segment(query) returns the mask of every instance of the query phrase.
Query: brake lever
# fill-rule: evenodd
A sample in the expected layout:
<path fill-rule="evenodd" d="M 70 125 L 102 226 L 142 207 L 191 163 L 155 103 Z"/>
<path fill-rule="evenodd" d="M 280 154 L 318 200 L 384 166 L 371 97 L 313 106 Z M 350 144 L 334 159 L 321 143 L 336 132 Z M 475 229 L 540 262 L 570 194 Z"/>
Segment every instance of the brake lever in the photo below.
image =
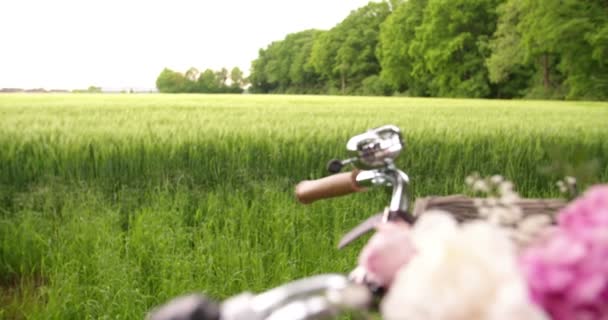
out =
<path fill-rule="evenodd" d="M 338 249 L 342 249 L 360 237 L 375 229 L 376 225 L 382 222 L 384 213 L 378 213 L 373 215 L 347 232 L 341 239 L 338 245 Z"/>
<path fill-rule="evenodd" d="M 412 216 L 406 213 L 401 215 L 399 212 L 390 212 L 389 208 L 385 208 L 385 211 L 377 214 L 373 215 L 356 226 L 346 233 L 341 239 L 338 245 L 338 249 L 342 249 L 357 239 L 375 229 L 376 226 L 381 223 L 385 223 L 391 221 L 402 220 L 411 225 L 414 221 L 410 219 L 408 219 Z"/>

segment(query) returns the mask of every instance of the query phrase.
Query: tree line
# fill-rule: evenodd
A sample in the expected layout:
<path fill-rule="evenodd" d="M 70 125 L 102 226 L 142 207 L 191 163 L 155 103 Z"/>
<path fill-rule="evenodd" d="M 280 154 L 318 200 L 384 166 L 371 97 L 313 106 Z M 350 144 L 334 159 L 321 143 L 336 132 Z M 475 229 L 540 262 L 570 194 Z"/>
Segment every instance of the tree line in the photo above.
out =
<path fill-rule="evenodd" d="M 282 40 L 273 42 L 263 49 L 252 63 L 250 77 L 251 93 L 268 93 L 435 96 L 440 97 L 593 99 L 608 100 L 608 0 L 392 0 L 380 2 L 372 2 L 356 10 L 330 30 L 306 30 L 288 35 Z"/>
<path fill-rule="evenodd" d="M 190 68 L 183 74 L 179 72 L 166 68 L 161 72 L 156 81 L 156 85 L 159 92 L 166 93 L 243 93 L 243 87 L 247 81 L 243 73 L 238 67 L 234 67 L 229 73 L 226 68 L 216 71 L 210 69 L 200 72 L 195 68 Z"/>

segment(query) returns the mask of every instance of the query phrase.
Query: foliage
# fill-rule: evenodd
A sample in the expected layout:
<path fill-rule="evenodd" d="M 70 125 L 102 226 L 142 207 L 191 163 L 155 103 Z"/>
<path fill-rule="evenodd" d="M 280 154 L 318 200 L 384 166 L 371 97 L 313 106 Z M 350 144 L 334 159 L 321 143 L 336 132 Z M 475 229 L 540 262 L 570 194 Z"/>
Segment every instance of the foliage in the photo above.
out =
<path fill-rule="evenodd" d="M 413 70 L 415 76 L 428 79 L 428 89 L 431 96 L 471 97 L 487 97 L 492 95 L 492 89 L 489 83 L 484 61 L 489 54 L 488 42 L 490 37 L 495 32 L 497 15 L 494 9 L 502 0 L 429 0 L 424 12 L 422 22 L 411 45 L 411 49 L 415 57 Z"/>
<path fill-rule="evenodd" d="M 219 92 L 220 88 L 222 84 L 220 79 L 217 73 L 210 69 L 206 69 L 205 71 L 201 73 L 197 81 L 197 87 L 201 89 L 202 92 L 215 93 Z"/>
<path fill-rule="evenodd" d="M 385 90 L 366 86 L 379 84 L 375 76 L 379 76 L 392 93 L 415 96 L 510 98 L 593 99 L 608 100 L 608 4 L 601 0 L 584 1 L 576 0 L 408 0 L 386 0 L 381 2 L 372 2 L 356 10 L 329 31 L 309 30 L 288 35 L 284 40 L 273 42 L 265 49 L 260 50 L 258 58 L 252 64 L 252 91 L 260 93 L 311 93 L 385 95 Z"/>
<path fill-rule="evenodd" d="M 311 52 L 313 43 L 317 37 L 324 32 L 316 30 L 307 30 L 297 33 L 287 35 L 284 40 L 274 42 L 265 49 L 260 50 L 259 57 L 252 62 L 252 70 L 249 79 L 252 85 L 251 92 L 266 93 L 314 93 L 320 91 L 320 76 L 311 66 L 307 61 Z"/>
<path fill-rule="evenodd" d="M 547 32 L 552 31 L 557 37 L 558 42 L 553 45 L 560 58 L 559 69 L 565 76 L 564 84 L 568 87 L 567 98 L 602 99 L 608 99 L 608 59 L 604 56 L 596 54 L 605 51 L 608 46 L 608 41 L 601 39 L 601 29 L 608 27 L 608 3 L 604 1 L 589 1 L 583 2 L 570 0 L 566 1 L 559 1 L 553 0 L 557 9 L 553 21 L 543 26 Z M 538 34 L 533 36 L 538 40 Z"/>
<path fill-rule="evenodd" d="M 373 75 L 366 78 L 362 81 L 361 86 L 360 93 L 364 95 L 373 96 L 388 96 L 392 94 L 392 87 L 384 81 L 381 77 L 376 75 Z"/>
<path fill-rule="evenodd" d="M 159 92 L 166 93 L 171 93 L 188 92 L 189 90 L 187 86 L 188 80 L 185 76 L 180 73 L 171 70 L 167 68 L 165 68 L 158 77 L 156 81 L 156 86 Z"/>
<path fill-rule="evenodd" d="M 363 78 L 380 73 L 380 65 L 375 54 L 381 24 L 391 12 L 388 2 L 371 2 L 365 6 L 354 11 L 342 22 L 321 36 L 314 44 L 310 58 L 310 62 L 316 71 L 327 81 L 330 88 L 339 89 L 342 94 L 351 93 L 356 93 L 361 89 Z"/>
<path fill-rule="evenodd" d="M 157 78 L 156 83 L 157 89 L 162 93 L 243 93 L 243 86 L 246 84 L 243 78 L 243 74 L 237 66 L 231 70 L 231 83 L 227 84 L 228 76 L 228 70 L 224 68 L 217 72 L 210 69 L 207 69 L 201 73 L 195 68 L 190 68 L 184 74 L 165 68 Z"/>
<path fill-rule="evenodd" d="M 608 99 L 608 61 L 605 54 L 608 44 L 605 31 L 608 26 L 608 4 L 604 1 L 588 1 L 584 2 L 573 0 L 564 1 L 554 0 L 532 1 L 509 0 L 502 9 L 502 22 L 494 41 L 493 55 L 488 61 L 489 70 L 496 76 L 494 80 L 500 80 L 506 74 L 517 74 L 522 68 L 529 70 L 536 69 L 537 78 L 542 80 L 531 83 L 530 88 L 532 92 L 539 90 L 534 88 L 542 85 L 546 96 L 553 96 L 557 93 L 562 92 L 561 96 L 572 99 Z"/>
<path fill-rule="evenodd" d="M 100 93 L 102 92 L 102 88 L 97 86 L 90 86 L 86 89 L 78 89 L 71 91 L 74 93 Z M 45 92 L 43 89 L 41 92 Z"/>
<path fill-rule="evenodd" d="M 239 67 L 234 67 L 230 72 L 230 79 L 231 83 L 230 86 L 235 89 L 243 88 L 247 83 L 247 80 L 245 79 L 243 71 L 238 68 Z"/>
<path fill-rule="evenodd" d="M 427 78 L 413 75 L 414 61 L 415 57 L 410 49 L 412 43 L 416 36 L 416 29 L 422 22 L 424 9 L 428 0 L 410 0 L 398 6 L 385 21 L 381 26 L 379 41 L 377 48 L 377 54 L 382 68 L 381 75 L 384 80 L 393 87 L 394 90 L 400 92 L 408 91 L 409 94 L 416 95 L 425 95 L 427 91 Z"/>
<path fill-rule="evenodd" d="M 508 0 L 498 7 L 499 18 L 496 32 L 489 45 L 492 53 L 486 60 L 490 82 L 497 84 L 498 89 L 497 96 L 510 98 L 524 96 L 532 84 L 532 79 L 537 71 L 534 64 L 526 61 L 526 56 L 521 43 L 522 36 L 517 26 L 523 15 L 522 8 L 519 1 Z"/>
<path fill-rule="evenodd" d="M 287 35 L 284 40 L 272 42 L 267 48 L 260 50 L 258 58 L 252 62 L 251 74 L 249 78 L 252 84 L 251 91 L 259 93 L 327 93 L 384 95 L 391 91 L 378 87 L 379 81 L 370 82 L 380 71 L 380 66 L 375 54 L 380 25 L 390 13 L 389 2 L 373 3 L 352 12 L 345 20 L 329 31 L 309 30 Z M 363 82 L 369 78 L 368 83 L 374 85 L 374 88 L 366 88 Z M 396 6 L 398 1 L 393 1 Z"/>

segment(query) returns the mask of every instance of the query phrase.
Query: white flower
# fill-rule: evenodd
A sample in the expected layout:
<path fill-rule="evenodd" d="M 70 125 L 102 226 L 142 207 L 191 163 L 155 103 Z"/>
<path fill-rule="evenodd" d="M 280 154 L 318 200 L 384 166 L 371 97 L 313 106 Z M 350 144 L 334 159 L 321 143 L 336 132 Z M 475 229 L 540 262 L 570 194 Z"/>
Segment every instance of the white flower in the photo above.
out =
<path fill-rule="evenodd" d="M 500 198 L 500 203 L 508 206 L 513 205 L 519 200 L 519 196 L 518 194 L 514 192 L 510 192 L 510 193 L 503 194 Z"/>
<path fill-rule="evenodd" d="M 518 229 L 524 233 L 531 234 L 535 234 L 543 231 L 545 228 L 551 224 L 551 218 L 546 215 L 536 214 L 538 215 L 532 215 L 522 220 L 518 225 Z"/>
<path fill-rule="evenodd" d="M 576 178 L 575 178 L 571 176 L 566 176 L 565 179 L 566 183 L 572 186 L 576 184 Z"/>
<path fill-rule="evenodd" d="M 536 214 L 527 217 L 521 220 L 513 231 L 513 239 L 521 246 L 526 246 L 536 239 L 549 232 L 549 228 L 551 224 L 551 219 L 549 216 L 542 214 Z"/>
<path fill-rule="evenodd" d="M 568 191 L 568 187 L 567 187 L 565 182 L 561 180 L 556 183 L 561 193 L 567 193 Z"/>
<path fill-rule="evenodd" d="M 468 176 L 467 178 L 466 176 L 465 182 L 467 185 L 472 186 L 476 180 L 473 176 Z"/>
<path fill-rule="evenodd" d="M 475 181 L 472 187 L 474 191 L 479 192 L 488 192 L 489 190 L 489 188 L 485 181 L 481 180 L 476 180 L 478 181 Z"/>
<path fill-rule="evenodd" d="M 499 223 L 499 225 L 514 225 L 523 218 L 523 213 L 520 207 L 514 206 L 505 207 L 503 206 L 497 206 L 492 208 L 491 209 L 490 216 L 495 218 Z"/>
<path fill-rule="evenodd" d="M 498 203 L 498 199 L 494 197 L 487 197 L 485 201 L 486 205 L 493 207 L 497 205 Z"/>
<path fill-rule="evenodd" d="M 503 223 L 502 217 L 500 213 L 496 213 L 495 210 L 496 209 L 490 209 L 490 213 L 487 217 L 486 219 L 489 224 L 496 226 L 501 226 Z"/>
<path fill-rule="evenodd" d="M 479 215 L 480 217 L 484 218 L 488 218 L 490 216 L 491 212 L 490 208 L 486 207 L 482 207 L 478 209 Z"/>
<path fill-rule="evenodd" d="M 473 173 L 465 178 L 465 183 L 470 186 L 472 186 L 480 177 L 478 173 L 477 172 L 473 172 Z"/>
<path fill-rule="evenodd" d="M 495 175 L 491 177 L 490 180 L 493 184 L 497 185 L 503 182 L 504 181 L 504 177 L 500 175 Z"/>
<path fill-rule="evenodd" d="M 517 268 L 514 246 L 503 231 L 485 222 L 475 222 L 459 227 L 452 217 L 446 214 L 432 212 L 423 214 L 412 230 L 412 240 L 418 253 L 407 266 L 400 269 L 390 290 L 387 294 L 381 306 L 384 319 L 448 320 L 508 320 L 545 319 L 544 315 L 529 301 L 524 281 Z"/>
<path fill-rule="evenodd" d="M 523 211 L 521 207 L 517 206 L 510 206 L 509 208 L 508 206 L 510 213 L 509 212 L 510 218 L 513 224 L 519 222 L 517 221 L 521 221 L 524 217 Z"/>
<path fill-rule="evenodd" d="M 508 181 L 503 181 L 505 182 L 500 183 L 498 187 L 499 193 L 502 195 L 510 194 L 513 193 L 514 186 L 512 182 Z"/>
<path fill-rule="evenodd" d="M 474 206 L 478 208 L 481 208 L 483 205 L 484 204 L 484 200 L 481 198 L 474 198 L 473 201 Z"/>

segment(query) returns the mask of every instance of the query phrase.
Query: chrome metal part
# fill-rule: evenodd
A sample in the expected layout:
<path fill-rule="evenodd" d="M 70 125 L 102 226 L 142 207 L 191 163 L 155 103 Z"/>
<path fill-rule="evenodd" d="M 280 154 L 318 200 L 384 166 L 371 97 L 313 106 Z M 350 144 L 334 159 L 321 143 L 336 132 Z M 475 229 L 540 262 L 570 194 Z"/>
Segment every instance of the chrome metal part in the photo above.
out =
<path fill-rule="evenodd" d="M 222 305 L 222 320 L 261 320 L 316 319 L 320 317 L 334 315 L 345 309 L 357 309 L 368 305 L 372 299 L 371 293 L 362 291 L 366 288 L 352 282 L 346 276 L 338 274 L 325 274 L 297 280 L 257 295 L 246 293 L 228 299 Z"/>
<path fill-rule="evenodd" d="M 407 188 L 409 184 L 409 177 L 403 171 L 399 170 L 391 170 L 389 174 L 392 180 L 392 186 L 393 186 L 391 202 L 390 201 L 389 210 L 392 212 L 408 212 L 409 200 L 409 189 Z"/>
<path fill-rule="evenodd" d="M 356 181 L 358 185 L 362 187 L 385 186 L 388 182 L 386 174 L 380 170 L 366 170 L 358 173 L 356 177 Z"/>
<path fill-rule="evenodd" d="M 317 297 L 312 297 L 305 300 L 293 301 L 272 313 L 266 320 L 298 320 L 317 319 L 321 319 L 335 315 L 338 312 L 330 304 L 325 297 L 315 296 Z"/>
<path fill-rule="evenodd" d="M 347 310 L 363 310 L 368 309 L 373 299 L 371 292 L 362 284 L 356 284 L 352 283 L 341 289 L 327 290 L 323 296 L 315 296 L 305 299 L 291 302 L 271 314 L 266 320 L 297 320 L 320 319 L 326 319 L 337 315 L 341 312 Z"/>
<path fill-rule="evenodd" d="M 252 301 L 255 296 L 250 292 L 245 292 L 227 299 L 222 303 L 221 310 L 221 320 L 244 320 L 248 319 L 253 320 L 263 320 L 266 315 L 253 309 Z"/>
<path fill-rule="evenodd" d="M 392 187 L 392 196 L 389 208 L 390 212 L 407 212 L 409 204 L 409 191 L 408 187 L 409 183 L 409 177 L 402 171 L 391 166 L 386 169 L 368 170 L 359 172 L 356 177 L 357 184 L 363 187 L 381 186 Z"/>
<path fill-rule="evenodd" d="M 358 159 L 354 162 L 356 167 L 367 170 L 385 167 L 389 162 L 393 162 L 401 152 L 404 146 L 400 129 L 393 125 L 388 125 L 373 129 L 365 133 L 352 137 L 347 143 L 347 149 L 353 158 Z"/>

